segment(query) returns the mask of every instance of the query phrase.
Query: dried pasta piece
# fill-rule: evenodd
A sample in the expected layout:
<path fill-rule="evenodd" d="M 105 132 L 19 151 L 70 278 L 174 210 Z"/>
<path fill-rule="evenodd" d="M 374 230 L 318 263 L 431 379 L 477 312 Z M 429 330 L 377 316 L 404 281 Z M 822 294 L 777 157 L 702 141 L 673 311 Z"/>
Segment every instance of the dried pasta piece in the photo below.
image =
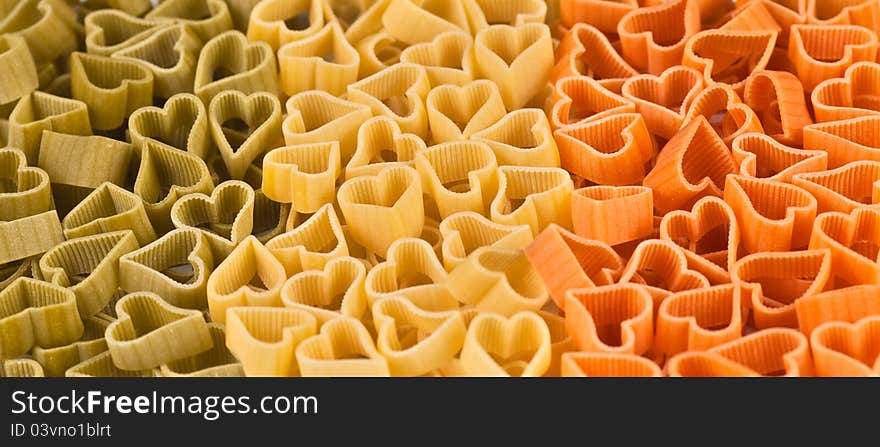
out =
<path fill-rule="evenodd" d="M 876 285 L 858 285 L 825 292 L 798 299 L 795 303 L 795 307 L 799 330 L 808 336 L 818 327 L 824 323 L 831 322 L 838 322 L 855 323 L 863 318 L 880 314 L 880 288 Z"/>
<path fill-rule="evenodd" d="M 880 317 L 870 315 L 852 324 L 844 322 L 829 322 L 821 325 L 812 332 L 810 339 L 817 376 L 858 376 L 875 377 L 880 376 L 880 350 L 876 341 L 880 336 Z"/>
<path fill-rule="evenodd" d="M 101 9 L 87 14 L 84 19 L 85 45 L 87 53 L 102 56 L 110 56 L 115 53 L 145 40 L 154 33 L 167 25 L 158 21 L 138 17 L 124 11 L 113 9 Z"/>
<path fill-rule="evenodd" d="M 648 237 L 653 232 L 653 203 L 652 192 L 649 188 L 638 186 L 607 186 L 602 185 L 575 190 L 572 195 L 572 215 L 574 232 L 579 236 L 600 241 L 612 246 Z M 625 215 L 620 212 L 628 209 Z"/>
<path fill-rule="evenodd" d="M 316 334 L 317 328 L 315 319 L 311 314 L 297 309 L 262 307 L 232 307 L 227 310 L 226 325 L 226 344 L 230 351 L 240 360 L 246 376 L 290 377 L 301 375 L 295 355 L 295 350 L 303 341 Z"/>
<path fill-rule="evenodd" d="M 447 286 L 452 295 L 463 304 L 488 312 L 509 316 L 521 311 L 536 311 L 541 309 L 550 297 L 541 276 L 522 249 L 515 249 L 492 247 L 481 247 L 476 250 L 463 262 L 450 272 L 447 281 Z"/>
<path fill-rule="evenodd" d="M 646 172 L 646 166 L 654 155 L 654 145 L 652 137 L 642 116 L 636 113 L 621 113 L 596 119 L 580 124 L 574 124 L 559 129 L 554 132 L 561 160 L 561 166 L 570 172 L 592 182 L 603 185 L 629 185 L 641 182 Z"/>
<path fill-rule="evenodd" d="M 120 257 L 119 264 L 120 287 L 127 292 L 133 293 L 142 291 L 156 294 L 171 305 L 188 309 L 203 309 L 207 307 L 206 294 L 206 285 L 214 268 L 214 259 L 208 241 L 199 230 L 190 228 L 173 230 L 155 241 L 139 249 L 126 254 Z"/>
<path fill-rule="evenodd" d="M 234 179 L 242 179 L 250 165 L 261 155 L 270 148 L 277 146 L 282 140 L 282 113 L 280 101 L 272 94 L 261 92 L 247 95 L 239 91 L 223 91 L 214 96 L 208 107 L 209 123 L 213 139 L 226 166 L 228 174 Z M 247 129 L 240 138 L 227 127 L 230 122 L 240 122 Z"/>
<path fill-rule="evenodd" d="M 126 295 L 116 303 L 116 312 L 119 318 L 111 323 L 106 329 L 106 340 L 114 365 L 121 369 L 132 371 L 155 368 L 162 364 L 188 357 L 211 348 L 212 342 L 203 314 L 199 311 L 179 308 L 169 304 L 157 295 L 149 292 L 139 292 Z"/>
<path fill-rule="evenodd" d="M 408 299 L 421 309 L 433 311 L 458 309 L 459 304 L 447 288 L 448 275 L 430 244 L 424 240 L 413 238 L 402 238 L 395 241 L 388 249 L 387 260 L 378 264 L 368 271 L 365 281 L 365 290 L 369 307 L 380 299 L 395 295 L 402 296 Z"/>
<path fill-rule="evenodd" d="M 365 176 L 347 180 L 339 189 L 337 195 L 339 206 L 349 226 L 353 239 L 371 252 L 384 256 L 389 246 L 396 240 L 408 237 L 417 237 L 421 232 L 424 225 L 424 217 L 421 181 L 415 169 L 402 166 L 394 166 L 381 171 L 375 176 Z M 377 227 L 383 230 L 377 232 Z"/>
<path fill-rule="evenodd" d="M 346 163 L 352 156 L 358 143 L 359 128 L 371 117 L 372 113 L 369 107 L 359 103 L 337 98 L 325 92 L 317 91 L 307 91 L 291 97 L 286 104 L 287 116 L 284 121 L 282 127 L 285 143 L 291 145 L 310 143 L 322 143 L 335 140 L 339 142 L 342 162 Z"/>
<path fill-rule="evenodd" d="M 749 3 L 759 3 L 763 6 L 778 25 L 781 30 L 777 43 L 780 47 L 786 47 L 789 43 L 790 29 L 792 25 L 806 23 L 807 19 L 807 9 L 809 0 L 795 0 L 791 1 L 781 0 L 736 0 L 736 7 L 742 9 L 749 5 Z"/>
<path fill-rule="evenodd" d="M 829 249 L 831 253 L 831 260 L 835 283 L 853 284 L 880 284 L 880 264 L 878 264 L 880 244 L 880 210 L 856 207 L 851 213 L 830 212 L 821 214 L 814 220 L 809 249 Z"/>
<path fill-rule="evenodd" d="M 498 168 L 495 156 L 489 146 L 482 143 L 469 141 L 453 141 L 432 146 L 415 154 L 415 166 L 421 178 L 423 193 L 432 198 L 436 203 L 441 219 L 457 212 L 472 211 L 485 215 L 498 190 Z"/>
<path fill-rule="evenodd" d="M 469 59 L 467 55 L 473 43 L 473 37 L 461 31 L 449 31 L 437 35 L 429 42 L 424 42 L 409 46 L 400 52 L 398 60 L 402 63 L 411 63 L 425 67 L 431 85 L 435 87 L 446 84 L 450 84 L 462 86 L 472 81 L 473 77 Z"/>
<path fill-rule="evenodd" d="M 7 68 L 0 79 L 0 104 L 7 104 L 28 95 L 39 87 L 39 81 L 36 67 L 25 40 L 19 36 L 11 34 L 0 36 L 0 64 Z"/>
<path fill-rule="evenodd" d="M 810 97 L 817 122 L 839 121 L 862 116 L 880 114 L 880 64 L 865 61 L 856 63 L 847 68 L 843 76 L 838 78 L 826 79 L 817 85 Z"/>
<path fill-rule="evenodd" d="M 1 148 L 0 153 L 0 180 L 5 185 L 0 195 L 0 221 L 10 221 L 48 211 L 53 208 L 53 200 L 49 174 L 42 169 L 28 166 L 25 154 L 19 150 L 11 148 Z"/>
<path fill-rule="evenodd" d="M 493 82 L 486 80 L 476 80 L 461 87 L 453 85 L 442 85 L 432 89 L 426 99 L 427 116 L 432 139 L 436 143 L 441 143 L 469 139 L 471 135 L 494 124 L 506 114 L 505 107 L 497 86 Z"/>
<path fill-rule="evenodd" d="M 138 377 L 142 378 L 153 377 L 159 377 L 160 373 L 155 369 L 148 369 L 137 371 L 130 371 L 119 368 L 114 364 L 110 352 L 103 352 L 70 367 L 65 373 L 65 377 L 96 377 L 133 378 Z"/>
<path fill-rule="evenodd" d="M 52 62 L 76 49 L 81 28 L 77 21 L 76 12 L 68 5 L 61 1 L 49 0 L 23 0 L 15 2 L 5 2 L 4 7 L 4 16 L 0 23 L 0 34 L 13 34 L 21 37 L 26 41 L 34 60 L 37 65 L 47 64 Z"/>
<path fill-rule="evenodd" d="M 208 121 L 207 109 L 200 99 L 194 95 L 186 93 L 181 93 L 170 97 L 161 108 L 151 106 L 141 108 L 132 113 L 128 121 L 128 134 L 134 147 L 138 153 L 143 152 L 144 140 L 149 139 L 195 155 L 200 158 L 207 159 L 213 150 Z"/>
<path fill-rule="evenodd" d="M 65 240 L 58 215 L 55 209 L 5 222 L 0 222 L 0 266 L 15 261 L 19 261 L 45 252 Z"/>
<path fill-rule="evenodd" d="M 357 51 L 345 38 L 343 30 L 338 23 L 331 22 L 314 34 L 286 44 L 279 49 L 278 54 L 281 87 L 284 93 L 291 96 L 304 91 L 315 90 L 325 91 L 333 95 L 342 95 L 346 90 L 347 85 L 357 81 L 360 56 Z"/>
<path fill-rule="evenodd" d="M 117 10 L 136 16 L 141 16 L 150 10 L 153 6 L 150 0 L 99 0 L 95 1 L 90 1 L 89 6 L 93 5 L 100 7 L 108 7 Z"/>
<path fill-rule="evenodd" d="M 691 103 L 704 87 L 704 79 L 701 73 L 696 70 L 680 65 L 676 65 L 665 70 L 658 76 L 647 74 L 628 77 L 621 87 L 621 95 L 635 104 L 636 111 L 642 115 L 651 133 L 667 139 L 673 137 L 680 128 Z"/>
<path fill-rule="evenodd" d="M 610 2 L 602 0 L 560 0 L 559 4 L 560 10 L 560 24 L 572 29 L 582 23 L 590 25 L 605 33 L 617 34 L 617 26 L 621 19 L 628 13 L 639 8 L 639 2 L 635 0 L 623 0 Z"/>
<path fill-rule="evenodd" d="M 848 213 L 860 207 L 869 207 L 880 208 L 874 205 L 880 204 L 880 161 L 854 161 L 835 169 L 824 171 L 799 173 L 792 177 L 792 183 L 802 188 L 815 197 L 818 203 L 818 212 L 837 211 Z"/>
<path fill-rule="evenodd" d="M 207 41 L 200 54 L 195 74 L 194 92 L 205 104 L 209 104 L 212 98 L 218 94 L 227 90 L 237 90 L 247 94 L 265 92 L 278 96 L 281 92 L 276 59 L 271 46 L 261 41 L 249 43 L 244 35 L 237 31 L 226 31 Z"/>
<path fill-rule="evenodd" d="M 880 145 L 873 137 L 880 128 L 880 115 L 870 115 L 845 120 L 813 124 L 804 128 L 804 149 L 822 150 L 828 152 L 828 165 L 830 169 L 837 168 L 852 162 L 865 160 L 880 161 Z"/>
<path fill-rule="evenodd" d="M 7 141 L 9 146 L 22 150 L 26 156 L 29 165 L 36 165 L 38 160 L 40 144 L 44 130 L 51 130 L 56 132 L 74 135 L 92 135 L 88 106 L 79 100 L 65 98 L 42 92 L 36 91 L 21 99 L 16 103 L 9 116 L 8 133 Z"/>
<path fill-rule="evenodd" d="M 737 286 L 728 284 L 719 286 L 676 293 L 665 299 L 658 309 L 656 326 L 655 350 L 669 356 L 688 351 L 702 351 L 741 337 L 745 322 L 741 291 Z"/>
<path fill-rule="evenodd" d="M 133 193 L 111 183 L 104 183 L 94 190 L 82 201 L 67 214 L 62 222 L 64 236 L 69 239 L 128 229 L 133 231 L 139 245 L 145 245 L 155 240 L 157 236 L 155 231 L 151 224 L 142 199 Z"/>
<path fill-rule="evenodd" d="M 341 317 L 328 322 L 322 326 L 319 334 L 303 340 L 296 349 L 296 358 L 303 376 L 308 377 L 387 377 L 391 374 L 388 362 L 378 351 L 372 336 L 359 320 L 348 317 Z"/>
<path fill-rule="evenodd" d="M 471 34 L 471 31 L 466 8 L 462 2 L 446 2 L 442 0 L 425 0 L 418 2 L 414 2 L 407 0 L 391 0 L 382 16 L 381 21 L 384 31 L 396 39 L 408 45 L 430 41 L 436 36 L 444 32 L 460 30 Z"/>
<path fill-rule="evenodd" d="M 271 239 L 266 246 L 279 261 L 283 264 L 288 277 L 300 272 L 308 270 L 320 270 L 332 259 L 349 255 L 347 242 L 333 205 L 328 203 L 324 205 L 315 213 L 300 225 Z"/>
<path fill-rule="evenodd" d="M 494 222 L 507 225 L 528 224 L 535 235 L 552 223 L 556 223 L 565 228 L 571 228 L 571 199 L 573 184 L 567 172 L 559 168 L 538 168 L 511 166 L 500 166 L 499 171 L 499 188 L 498 193 L 490 205 L 490 217 Z"/>
<path fill-rule="evenodd" d="M 235 29 L 244 32 L 248 29 L 250 15 L 253 10 L 261 0 L 228 0 L 227 4 L 234 23 Z"/>
<path fill-rule="evenodd" d="M 714 285 L 729 283 L 730 279 L 728 271 L 738 259 L 740 242 L 740 230 L 734 212 L 729 205 L 719 198 L 710 196 L 699 200 L 693 207 L 691 212 L 680 210 L 672 211 L 663 216 L 659 229 L 660 238 L 675 243 L 684 249 L 684 254 L 688 262 L 688 268 L 703 274 Z"/>
<path fill-rule="evenodd" d="M 747 1 L 744 4 L 736 5 L 734 10 L 730 11 L 723 16 L 720 21 L 725 22 L 718 28 L 724 30 L 747 31 L 773 31 L 779 33 L 778 45 L 787 45 L 787 28 L 784 30 L 774 17 L 771 8 L 776 7 L 788 9 L 780 3 L 776 3 L 772 0 L 765 2 L 761 0 L 753 1 Z M 784 34 L 786 40 L 780 41 Z M 795 0 L 795 4 L 799 1 L 803 2 L 805 0 Z M 704 11 L 701 6 L 701 13 Z M 788 12 L 794 12 L 789 9 Z"/>
<path fill-rule="evenodd" d="M 399 125 L 393 119 L 383 116 L 379 116 L 367 119 L 357 131 L 357 145 L 345 168 L 345 180 L 362 176 L 372 176 L 389 167 L 398 166 L 415 166 L 415 154 L 427 148 L 424 140 L 413 134 L 401 132 Z"/>
<path fill-rule="evenodd" d="M 706 377 L 745 376 L 782 376 L 807 377 L 812 375 L 813 367 L 807 338 L 795 330 L 784 328 L 772 328 L 757 332 L 715 347 L 707 351 L 688 352 L 677 355 L 667 362 L 666 368 L 669 375 L 675 377 L 701 376 Z"/>
<path fill-rule="evenodd" d="M 565 295 L 568 290 L 608 285 L 614 283 L 623 268 L 623 260 L 607 245 L 601 242 L 580 237 L 552 223 L 548 228 L 541 232 L 525 250 L 525 254 L 541 278 L 551 297 L 561 310 L 565 309 Z"/>
<path fill-rule="evenodd" d="M 372 313 L 377 333 L 376 341 L 377 351 L 387 360 L 389 370 L 393 376 L 418 376 L 426 374 L 449 363 L 462 348 L 467 330 L 462 314 L 457 311 L 448 311 L 434 312 L 421 309 L 405 298 L 401 297 L 386 297 L 373 304 Z"/>
<path fill-rule="evenodd" d="M 816 216 L 817 200 L 805 190 L 796 186 L 774 181 L 732 175 L 727 178 L 724 194 L 724 198 L 736 215 L 742 237 L 742 244 L 747 254 L 765 251 L 786 251 L 807 247 L 812 223 Z"/>
<path fill-rule="evenodd" d="M 282 147 L 269 151 L 263 159 L 263 191 L 270 199 L 284 203 L 291 203 L 293 212 L 306 213 L 313 213 L 326 204 L 334 201 L 336 190 L 336 181 L 341 172 L 339 145 L 335 140 L 321 143 L 309 143 Z"/>
<path fill-rule="evenodd" d="M 562 355 L 561 365 L 562 377 L 662 377 L 662 372 L 657 364 L 646 358 L 631 354 L 588 352 L 569 352 Z"/>
<path fill-rule="evenodd" d="M 0 293 L 0 359 L 9 359 L 18 357 L 28 352 L 35 346 L 50 348 L 62 346 L 72 343 L 82 336 L 84 328 L 77 311 L 75 293 L 61 287 L 29 278 L 18 278 Z"/>
<path fill-rule="evenodd" d="M 160 370 L 163 377 L 244 377 L 244 370 L 238 360 L 225 345 L 226 333 L 222 325 L 209 322 L 208 327 L 213 344 L 213 348 L 195 355 L 161 365 Z"/>
<path fill-rule="evenodd" d="M 163 233 L 172 227 L 170 216 L 171 208 L 178 198 L 191 193 L 209 193 L 213 188 L 213 182 L 205 162 L 193 154 L 176 150 L 166 145 L 150 140 L 145 140 L 138 172 L 134 184 L 133 191 L 144 200 L 146 209 L 154 228 Z"/>
<path fill-rule="evenodd" d="M 26 378 L 45 377 L 44 371 L 41 365 L 37 362 L 31 359 L 22 358 L 22 359 L 5 360 L 0 363 L 0 377 L 7 378 Z"/>
<path fill-rule="evenodd" d="M 696 270 L 690 269 L 683 249 L 674 243 L 664 240 L 648 239 L 637 245 L 620 275 L 619 283 L 624 284 L 631 283 L 637 285 L 647 291 L 654 301 L 655 314 L 657 309 L 664 299 L 673 293 L 689 290 L 706 288 L 710 286 L 708 279 Z"/>
<path fill-rule="evenodd" d="M 551 337 L 545 321 L 533 312 L 520 312 L 508 318 L 490 313 L 479 314 L 472 321 L 467 332 L 461 354 L 461 368 L 470 376 L 521 377 L 534 377 L 544 375 L 551 362 Z"/>
<path fill-rule="evenodd" d="M 53 348 L 34 347 L 31 354 L 34 360 L 40 364 L 47 377 L 63 377 L 68 369 L 82 362 L 107 351 L 107 345 L 104 336 L 106 329 L 110 322 L 105 315 L 99 314 L 83 320 L 84 332 L 80 339 L 70 344 Z"/>
<path fill-rule="evenodd" d="M 825 1 L 809 0 L 807 4 L 806 18 L 808 23 L 821 25 L 836 24 L 850 24 L 865 27 L 876 33 L 880 30 L 880 6 L 868 0 L 833 0 Z"/>
<path fill-rule="evenodd" d="M 38 261 L 37 255 L 33 257 L 24 259 L 0 265 L 0 290 L 4 289 L 10 285 L 14 281 L 22 277 L 29 277 L 33 275 L 34 264 Z"/>
<path fill-rule="evenodd" d="M 681 62 L 685 44 L 690 38 L 700 30 L 700 13 L 697 0 L 675 0 L 665 3 L 632 10 L 623 16 L 618 22 L 616 31 L 620 38 L 622 52 L 623 56 L 634 68 L 658 75 L 668 68 Z"/>
<path fill-rule="evenodd" d="M 653 305 L 651 296 L 646 289 L 637 285 L 621 284 L 582 289 L 572 289 L 566 293 L 566 326 L 578 351 L 583 352 L 623 353 L 640 355 L 646 352 L 651 346 L 653 338 Z"/>
<path fill-rule="evenodd" d="M 748 78 L 757 71 L 762 70 L 767 66 L 776 42 L 777 31 L 737 31 L 721 29 L 712 29 L 699 32 L 690 38 L 685 45 L 682 64 L 702 72 L 707 85 L 720 83 L 729 85 L 735 91 L 741 94 Z"/>
<path fill-rule="evenodd" d="M 215 36 L 229 30 L 233 29 L 232 17 L 226 2 L 222 0 L 164 0 L 143 17 L 147 19 L 158 20 L 169 20 L 175 23 L 187 24 L 203 42 L 207 42 Z"/>
<path fill-rule="evenodd" d="M 82 53 L 73 53 L 70 60 L 71 68 L 71 91 L 74 99 L 84 102 L 89 108 L 90 121 L 93 128 L 101 130 L 118 129 L 135 110 L 152 104 L 153 86 L 154 80 L 152 72 L 138 62 Z"/>
<path fill-rule="evenodd" d="M 743 257 L 731 269 L 731 277 L 733 284 L 740 286 L 746 294 L 743 299 L 750 299 L 755 325 L 758 329 L 773 327 L 798 327 L 795 304 L 798 299 L 820 293 L 830 284 L 832 260 L 830 251 L 825 249 L 787 252 L 762 252 Z"/>
<path fill-rule="evenodd" d="M 106 182 L 122 185 L 127 184 L 129 166 L 133 151 L 131 144 L 99 136 L 84 136 L 64 134 L 51 131 L 44 131 L 41 141 L 38 161 L 37 165 L 49 175 L 54 185 L 60 185 L 84 188 L 91 190 Z"/>
<path fill-rule="evenodd" d="M 803 127 L 813 123 L 810 113 L 806 105 L 801 81 L 791 73 L 780 71 L 761 70 L 755 72 L 746 80 L 743 97 L 746 104 L 759 115 L 764 132 L 776 140 L 784 144 L 794 146 L 801 146 L 803 141 Z"/>
<path fill-rule="evenodd" d="M 798 24 L 791 27 L 788 55 L 806 92 L 811 92 L 823 80 L 843 76 L 850 65 L 860 61 L 874 61 L 877 55 L 878 37 L 870 30 L 859 26 L 849 25 L 802 25 Z"/>
<path fill-rule="evenodd" d="M 356 48 L 361 60 L 358 73 L 358 78 L 364 78 L 370 76 L 399 63 L 402 52 L 406 47 L 404 43 L 399 41 L 383 30 L 372 35 L 368 36 L 357 42 Z M 385 0 L 386 3 L 391 0 Z"/>
<path fill-rule="evenodd" d="M 788 183 L 792 182 L 792 177 L 797 174 L 825 171 L 827 167 L 828 155 L 825 151 L 799 149 L 787 146 L 770 136 L 762 133 L 753 132 L 742 134 L 735 138 L 731 146 L 733 158 L 739 166 L 739 174 L 744 176 Z"/>
<path fill-rule="evenodd" d="M 412 133 L 424 138 L 428 133 L 428 124 L 425 99 L 430 89 L 430 82 L 424 67 L 408 63 L 399 63 L 348 86 L 347 94 L 350 101 L 366 105 L 371 109 L 373 114 L 377 116 L 387 116 L 397 122 L 403 132 Z"/>
<path fill-rule="evenodd" d="M 550 332 L 551 340 L 551 363 L 543 377 L 561 377 L 561 357 L 565 354 L 575 350 L 573 339 L 568 333 L 565 324 L 565 317 L 546 311 L 537 311 L 538 315 L 544 320 L 547 325 Z"/>
<path fill-rule="evenodd" d="M 704 116 L 713 129 L 722 139 L 726 145 L 730 146 L 736 137 L 747 132 L 763 132 L 763 128 L 760 120 L 756 113 L 747 105 L 742 103 L 739 97 L 729 86 L 722 84 L 715 84 L 707 87 L 695 97 L 681 125 L 685 127 L 700 116 Z"/>
<path fill-rule="evenodd" d="M 52 248 L 40 258 L 38 266 L 43 279 L 54 284 L 71 290 L 76 296 L 78 312 L 83 319 L 93 316 L 107 306 L 116 294 L 120 284 L 119 269 L 119 257 L 140 248 L 132 231 L 118 231 L 68 240 Z"/>
<path fill-rule="evenodd" d="M 585 77 L 572 76 L 560 80 L 555 84 L 550 109 L 548 113 L 551 125 L 554 130 L 565 127 L 573 126 L 619 114 L 635 112 L 635 106 L 632 102 L 613 92 L 603 87 L 598 81 Z"/>
<path fill-rule="evenodd" d="M 311 270 L 298 273 L 287 279 L 281 290 L 281 299 L 285 307 L 300 309 L 314 315 L 319 327 L 336 318 L 347 317 L 361 319 L 367 313 L 367 301 L 364 283 L 367 271 L 366 266 L 358 259 L 346 256 L 330 260 L 322 270 Z"/>
<path fill-rule="evenodd" d="M 175 202 L 169 215 L 175 228 L 196 228 L 207 238 L 214 256 L 218 261 L 225 259 L 233 249 L 253 233 L 256 195 L 252 187 L 243 182 L 231 180 L 219 184 L 210 195 L 199 193 L 185 195 Z"/>
<path fill-rule="evenodd" d="M 560 163 L 558 150 L 555 140 L 552 136 L 551 127 L 546 115 L 539 109 L 518 109 L 503 116 L 494 124 L 471 135 L 471 140 L 487 144 L 494 152 L 499 164 L 506 165 L 544 167 L 559 167 Z"/>
<path fill-rule="evenodd" d="M 474 78 L 484 78 L 495 82 L 499 88 L 506 107 L 510 110 L 521 108 L 525 105 L 543 89 L 549 79 L 554 62 L 553 47 L 548 27 L 542 24 L 527 23 L 514 27 L 507 25 L 493 25 L 477 33 L 471 50 L 470 61 Z"/>
<path fill-rule="evenodd" d="M 453 214 L 443 219 L 439 226 L 439 231 L 442 237 L 441 253 L 444 265 L 447 271 L 451 271 L 457 266 L 465 261 L 477 248 L 490 246 L 499 248 L 522 249 L 529 245 L 533 237 L 530 228 L 526 225 L 518 225 L 514 226 L 497 224 L 480 214 L 473 212 L 466 211 Z"/>
<path fill-rule="evenodd" d="M 247 28 L 247 37 L 251 42 L 262 41 L 268 43 L 275 52 L 287 43 L 304 39 L 319 32 L 325 24 L 327 3 L 321 0 L 268 0 L 256 4 L 251 11 Z"/>
<path fill-rule="evenodd" d="M 683 127 L 670 139 L 657 156 L 655 166 L 645 177 L 643 185 L 651 188 L 654 193 L 654 206 L 662 213 L 689 207 L 699 199 L 706 196 L 721 196 L 726 176 L 737 171 L 729 151 L 723 141 L 704 117 L 698 116 L 689 124 Z"/>
<path fill-rule="evenodd" d="M 595 79 L 602 85 L 612 91 L 619 91 L 619 86 L 628 78 L 638 75 L 638 72 L 634 69 L 621 57 L 605 35 L 598 29 L 586 23 L 576 23 L 561 39 L 555 50 L 556 62 L 550 77 L 551 82 L 555 82 L 563 78 L 571 76 L 585 76 Z M 619 3 L 615 6 L 625 6 Z"/>
<path fill-rule="evenodd" d="M 546 2 L 539 0 L 518 0 L 513 2 L 494 0 L 474 0 L 464 3 L 468 16 L 471 30 L 475 33 L 494 24 L 505 24 L 516 26 L 526 23 L 545 23 L 548 10 L 548 6 Z"/>
<path fill-rule="evenodd" d="M 286 278 L 284 267 L 272 254 L 268 249 L 253 236 L 249 236 L 236 246 L 227 258 L 216 267 L 208 279 L 206 285 L 207 303 L 212 320 L 225 325 L 227 318 L 227 309 L 246 306 L 251 307 L 281 307 L 280 293 Z"/>
<path fill-rule="evenodd" d="M 202 42 L 189 26 L 180 24 L 160 29 L 139 42 L 112 54 L 113 58 L 118 58 L 138 61 L 147 66 L 153 74 L 154 80 L 154 96 L 165 99 L 170 98 L 179 93 L 192 93 L 196 69 L 199 55 L 202 48 Z"/>

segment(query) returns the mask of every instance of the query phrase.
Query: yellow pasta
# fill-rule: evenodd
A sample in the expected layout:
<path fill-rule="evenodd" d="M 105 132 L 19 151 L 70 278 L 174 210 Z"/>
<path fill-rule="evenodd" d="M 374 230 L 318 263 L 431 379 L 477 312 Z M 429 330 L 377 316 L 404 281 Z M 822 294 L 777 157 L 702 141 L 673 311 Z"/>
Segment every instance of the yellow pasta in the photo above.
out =
<path fill-rule="evenodd" d="M 499 190 L 490 207 L 490 217 L 495 222 L 507 225 L 528 224 L 535 236 L 547 226 L 553 222 L 570 230 L 572 224 L 571 209 L 571 194 L 573 190 L 573 183 L 567 172 L 559 168 L 539 168 L 508 166 L 501 166 L 499 170 Z"/>
<path fill-rule="evenodd" d="M 300 225 L 272 239 L 265 245 L 279 261 L 283 264 L 288 276 L 307 270 L 320 270 L 332 259 L 349 255 L 345 236 L 342 231 L 341 225 L 332 205 L 327 203 Z"/>
<path fill-rule="evenodd" d="M 372 337 L 360 321 L 352 318 L 344 317 L 335 319 L 323 325 L 319 334 L 306 339 L 296 348 L 296 358 L 303 376 L 308 377 L 362 377 L 367 376 L 386 377 L 391 376 L 387 360 L 378 352 Z"/>
<path fill-rule="evenodd" d="M 315 318 L 311 314 L 297 309 L 261 307 L 234 307 L 227 310 L 226 325 L 226 345 L 234 355 L 238 357 L 247 376 L 287 377 L 300 375 L 295 353 L 296 347 L 317 331 Z"/>
<path fill-rule="evenodd" d="M 331 22 L 316 33 L 300 40 L 293 41 L 281 47 L 278 52 L 281 85 L 285 94 L 291 95 L 310 90 L 321 90 L 336 96 L 344 93 L 348 84 L 355 82 L 358 78 L 358 71 L 360 63 L 360 56 L 357 51 L 346 39 L 343 30 L 337 22 Z"/>
<path fill-rule="evenodd" d="M 424 206 L 422 200 L 422 189 L 419 176 L 415 169 L 402 166 L 386 168 L 375 176 L 356 177 L 347 181 L 338 188 L 337 198 L 339 207 L 349 226 L 350 234 L 354 240 L 371 252 L 383 256 L 394 241 L 402 238 L 419 236 L 424 225 Z"/>
<path fill-rule="evenodd" d="M 337 141 L 294 145 L 271 150 L 264 158 L 263 163 L 264 172 L 262 189 L 270 199 L 284 203 L 291 203 L 293 211 L 301 213 L 313 213 L 326 204 L 334 201 L 336 190 L 336 181 L 341 172 L 340 150 Z"/>
<path fill-rule="evenodd" d="M 457 141 L 435 145 L 416 154 L 415 166 L 421 178 L 424 193 L 432 198 L 436 204 L 440 220 L 456 212 L 471 211 L 486 215 L 489 205 L 498 191 L 498 168 L 494 153 L 487 145 L 478 142 L 464 141 Z"/>
<path fill-rule="evenodd" d="M 424 138 L 428 135 L 428 126 L 425 99 L 430 89 L 430 82 L 423 67 L 407 63 L 399 63 L 376 73 L 348 86 L 347 93 L 349 100 L 366 105 L 372 110 L 373 114 L 387 116 L 397 122 L 403 132 L 412 133 Z"/>
<path fill-rule="evenodd" d="M 328 93 L 320 91 L 309 91 L 292 96 L 286 103 L 287 116 L 284 121 L 282 127 L 285 143 L 291 145 L 310 143 L 324 143 L 330 141 L 338 141 L 342 163 L 347 163 L 354 152 L 357 144 L 358 130 L 364 122 L 371 117 L 372 113 L 368 107 L 362 104 L 334 97 Z"/>
<path fill-rule="evenodd" d="M 281 307 L 280 292 L 287 277 L 282 264 L 253 236 L 249 236 L 235 248 L 229 256 L 212 272 L 206 286 L 207 303 L 213 322 L 226 323 L 226 310 L 232 307 L 253 306 Z"/>

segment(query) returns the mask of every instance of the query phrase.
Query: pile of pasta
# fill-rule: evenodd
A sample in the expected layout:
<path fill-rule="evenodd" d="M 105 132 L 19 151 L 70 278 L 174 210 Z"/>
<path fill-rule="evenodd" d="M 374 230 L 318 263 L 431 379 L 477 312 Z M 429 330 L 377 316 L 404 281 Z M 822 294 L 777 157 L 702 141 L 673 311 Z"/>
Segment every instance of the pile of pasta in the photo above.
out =
<path fill-rule="evenodd" d="M 761 376 L 877 376 L 880 372 L 880 66 L 877 62 L 880 4 L 875 0 L 642 0 L 163 0 L 0 0 L 0 259 L 0 376 Z"/>

